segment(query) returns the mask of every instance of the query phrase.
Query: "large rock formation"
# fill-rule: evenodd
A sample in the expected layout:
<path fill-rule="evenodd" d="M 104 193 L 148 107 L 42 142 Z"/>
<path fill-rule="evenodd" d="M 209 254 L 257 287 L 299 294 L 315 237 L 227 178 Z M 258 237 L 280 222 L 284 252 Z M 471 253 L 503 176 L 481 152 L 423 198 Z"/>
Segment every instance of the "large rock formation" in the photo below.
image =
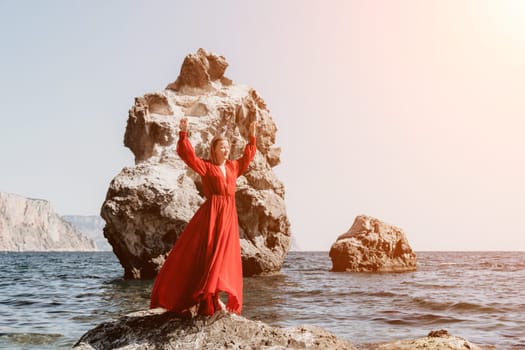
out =
<path fill-rule="evenodd" d="M 378 272 L 399 272 L 412 271 L 416 270 L 416 256 L 409 244 L 405 235 L 402 230 L 394 226 L 386 224 L 372 217 L 362 215 L 357 217 L 348 232 L 338 237 L 336 241 L 332 246 L 329 254 L 333 263 L 332 271 Z"/>
<path fill-rule="evenodd" d="M 89 331 L 76 343 L 73 349 L 78 350 L 111 349 L 133 350 L 146 349 L 150 350 L 163 349 L 207 349 L 211 350 L 222 349 L 344 349 L 355 350 L 350 342 L 340 339 L 321 328 L 310 326 L 291 328 L 272 327 L 259 321 L 252 321 L 240 316 L 224 312 L 220 312 L 211 317 L 199 316 L 193 319 L 181 319 L 168 312 L 164 312 L 160 308 L 128 315 L 115 321 L 104 323 Z"/>
<path fill-rule="evenodd" d="M 105 225 L 105 221 L 101 217 L 97 215 L 65 215 L 61 217 L 71 224 L 79 231 L 87 237 L 91 239 L 95 242 L 97 250 L 102 251 L 111 251 L 112 249 L 107 240 L 103 234 L 103 229 Z"/>
<path fill-rule="evenodd" d="M 239 178 L 236 195 L 239 217 L 243 270 L 245 275 L 273 272 L 279 270 L 290 245 L 290 230 L 285 208 L 284 186 L 271 169 L 280 162 L 280 148 L 274 146 L 277 129 L 262 98 L 251 88 L 235 84 L 223 75 L 228 64 L 223 57 L 208 53 L 201 49 L 197 53 L 188 55 L 184 61 L 179 77 L 163 91 L 150 93 L 136 99 L 129 113 L 124 143 L 135 155 L 135 165 L 123 169 L 111 182 L 101 213 L 106 223 L 104 233 L 125 270 L 125 278 L 151 278 L 155 276 L 172 246 L 180 233 L 204 199 L 200 190 L 200 178 L 184 164 L 176 154 L 176 145 L 180 118 L 187 114 L 189 123 L 189 136 L 198 156 L 207 158 L 208 144 L 216 133 L 222 132 L 229 138 L 232 146 L 232 158 L 240 157 L 248 138 L 248 125 L 256 118 L 260 123 L 257 139 L 258 152 L 247 173 Z"/>
<path fill-rule="evenodd" d="M 94 242 L 83 235 L 72 226 L 53 211 L 49 202 L 45 200 L 37 199 L 30 199 L 18 195 L 5 193 L 0 192 L 0 251 L 92 251 L 96 250 Z"/>

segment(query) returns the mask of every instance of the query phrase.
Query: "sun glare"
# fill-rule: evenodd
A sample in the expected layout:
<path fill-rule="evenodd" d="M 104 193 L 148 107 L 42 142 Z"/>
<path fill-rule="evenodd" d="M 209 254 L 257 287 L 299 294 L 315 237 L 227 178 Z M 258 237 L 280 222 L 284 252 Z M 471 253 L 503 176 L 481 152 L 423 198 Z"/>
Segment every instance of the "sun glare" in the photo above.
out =
<path fill-rule="evenodd" d="M 513 41 L 525 42 L 525 1 L 521 0 L 500 0 L 496 1 L 485 1 L 485 9 L 487 12 L 485 17 L 492 26 L 495 33 L 505 37 Z M 478 4 L 476 1 L 474 4 Z"/>

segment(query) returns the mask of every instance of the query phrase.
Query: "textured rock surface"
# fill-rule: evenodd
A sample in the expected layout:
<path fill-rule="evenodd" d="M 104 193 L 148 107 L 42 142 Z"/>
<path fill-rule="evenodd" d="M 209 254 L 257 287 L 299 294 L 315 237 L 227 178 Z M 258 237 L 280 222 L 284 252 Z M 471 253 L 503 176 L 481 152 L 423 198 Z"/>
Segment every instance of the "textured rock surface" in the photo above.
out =
<path fill-rule="evenodd" d="M 430 350 L 482 350 L 482 348 L 460 337 L 452 336 L 445 330 L 441 330 L 437 331 L 431 331 L 427 337 L 413 339 L 392 341 L 384 343 L 372 344 L 366 346 L 360 347 L 360 350 L 415 350 L 419 349 Z"/>
<path fill-rule="evenodd" d="M 239 178 L 236 196 L 239 218 L 241 245 L 244 275 L 249 275 L 279 271 L 290 245 L 290 230 L 284 202 L 284 186 L 271 169 L 280 162 L 280 148 L 275 146 L 276 127 L 264 102 L 252 88 L 234 84 L 223 75 L 227 65 L 225 58 L 201 50 L 186 57 L 179 78 L 162 91 L 148 94 L 136 99 L 129 113 L 124 143 L 135 155 L 136 166 L 124 168 L 111 182 L 101 213 L 106 223 L 104 233 L 125 270 L 125 278 L 150 278 L 155 276 L 176 239 L 203 200 L 200 190 L 200 178 L 184 164 L 176 154 L 179 121 L 184 115 L 188 116 L 190 139 L 199 157 L 208 158 L 208 144 L 216 133 L 224 133 L 231 140 L 233 160 L 240 156 L 247 141 L 249 123 L 257 118 L 260 123 L 257 139 L 258 152 L 247 173 Z"/>
<path fill-rule="evenodd" d="M 223 312 L 218 313 L 211 317 L 200 316 L 193 319 L 185 320 L 175 317 L 171 314 L 155 309 L 148 311 L 141 311 L 127 316 L 115 321 L 102 324 L 91 330 L 82 337 L 73 348 L 77 350 L 110 349 L 124 349 L 129 350 L 146 349 L 150 350 L 159 349 L 291 349 L 355 349 L 349 342 L 339 339 L 330 333 L 321 328 L 309 326 L 305 326 L 294 328 L 285 328 L 273 327 L 258 321 L 252 321 L 240 316 Z"/>
<path fill-rule="evenodd" d="M 417 349 L 434 350 L 494 350 L 493 346 L 481 347 L 462 338 L 450 335 L 446 330 L 432 331 L 426 337 L 377 343 L 361 344 L 354 346 L 349 341 L 341 339 L 321 328 L 313 326 L 304 326 L 284 328 L 271 326 L 259 321 L 253 321 L 231 313 L 220 312 L 211 317 L 201 316 L 191 319 L 181 319 L 162 309 L 154 309 L 130 314 L 117 320 L 100 324 L 82 336 L 72 349 L 77 350 L 112 349 L 132 350 L 181 349 L 287 349 L 392 350 L 413 350 Z"/>
<path fill-rule="evenodd" d="M 93 240 L 95 243 L 97 250 L 102 251 L 111 251 L 112 249 L 107 240 L 103 234 L 103 229 L 105 225 L 105 221 L 101 217 L 97 215 L 65 215 L 61 217 L 71 224 L 79 231 L 84 235 Z"/>
<path fill-rule="evenodd" d="M 94 242 L 83 235 L 70 224 L 64 220 L 52 210 L 50 203 L 46 200 L 26 198 L 18 195 L 5 193 L 0 192 L 0 251 L 92 251 L 96 250 Z"/>
<path fill-rule="evenodd" d="M 362 215 L 357 217 L 348 232 L 340 236 L 332 246 L 329 254 L 333 263 L 332 271 L 378 272 L 395 272 L 414 271 L 416 268 L 416 255 L 412 250 L 402 230 L 396 227 L 384 223 L 372 217 Z"/>

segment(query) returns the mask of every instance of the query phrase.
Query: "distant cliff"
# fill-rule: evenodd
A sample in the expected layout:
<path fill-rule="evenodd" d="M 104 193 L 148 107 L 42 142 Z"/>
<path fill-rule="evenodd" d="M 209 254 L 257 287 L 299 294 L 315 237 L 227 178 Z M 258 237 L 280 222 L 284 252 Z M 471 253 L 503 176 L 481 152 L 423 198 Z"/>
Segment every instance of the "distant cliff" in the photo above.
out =
<path fill-rule="evenodd" d="M 58 214 L 53 211 L 49 202 L 45 200 L 26 198 L 18 195 L 5 193 L 0 192 L 0 251 L 92 251 L 96 250 L 95 243 L 90 239 L 84 236 L 69 223 L 62 219 Z"/>
<path fill-rule="evenodd" d="M 107 240 L 103 234 L 103 229 L 105 225 L 105 221 L 98 215 L 87 216 L 75 215 L 65 215 L 61 217 L 70 223 L 78 230 L 83 234 L 89 238 L 95 241 L 96 246 L 97 250 L 104 251 L 111 251 L 112 249 Z"/>

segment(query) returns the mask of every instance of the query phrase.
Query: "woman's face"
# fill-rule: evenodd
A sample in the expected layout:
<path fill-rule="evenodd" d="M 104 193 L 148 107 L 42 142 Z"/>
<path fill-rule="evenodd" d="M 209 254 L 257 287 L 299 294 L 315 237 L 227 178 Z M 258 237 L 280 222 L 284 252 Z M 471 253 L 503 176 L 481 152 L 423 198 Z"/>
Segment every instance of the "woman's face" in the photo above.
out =
<path fill-rule="evenodd" d="M 220 163 L 229 158 L 228 157 L 230 152 L 230 149 L 229 142 L 225 140 L 221 140 L 216 143 L 214 151 L 215 157 L 215 159 Z"/>

